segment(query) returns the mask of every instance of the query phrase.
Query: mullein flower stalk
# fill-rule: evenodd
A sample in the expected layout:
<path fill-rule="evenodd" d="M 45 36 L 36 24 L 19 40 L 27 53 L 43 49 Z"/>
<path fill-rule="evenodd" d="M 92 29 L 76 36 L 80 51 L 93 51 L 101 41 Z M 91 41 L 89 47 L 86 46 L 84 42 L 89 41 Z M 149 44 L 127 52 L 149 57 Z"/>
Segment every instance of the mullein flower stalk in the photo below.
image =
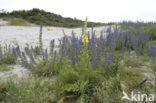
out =
<path fill-rule="evenodd" d="M 84 29 L 84 34 L 82 36 L 82 41 L 84 44 L 84 46 L 86 46 L 88 42 L 87 29 L 87 16 L 86 19 Z"/>
<path fill-rule="evenodd" d="M 89 68 L 90 64 L 90 58 L 88 54 L 87 45 L 89 41 L 88 42 L 87 29 L 87 16 L 86 18 L 84 28 L 84 34 L 82 36 L 83 47 L 82 52 L 82 57 L 83 55 L 82 59 L 82 63 L 84 63 L 84 67 L 87 68 Z"/>

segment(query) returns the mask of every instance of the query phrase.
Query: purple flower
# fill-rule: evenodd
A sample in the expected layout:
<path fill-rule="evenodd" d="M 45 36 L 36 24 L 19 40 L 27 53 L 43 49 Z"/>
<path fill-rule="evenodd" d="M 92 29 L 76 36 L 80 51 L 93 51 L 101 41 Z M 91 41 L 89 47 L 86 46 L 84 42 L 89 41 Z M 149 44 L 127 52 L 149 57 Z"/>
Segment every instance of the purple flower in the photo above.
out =
<path fill-rule="evenodd" d="M 44 59 L 47 60 L 48 60 L 48 53 L 47 49 L 45 49 L 44 54 Z"/>
<path fill-rule="evenodd" d="M 50 45 L 50 52 L 54 53 L 53 52 L 55 44 L 55 40 L 53 40 L 55 39 L 51 40 Z"/>
<path fill-rule="evenodd" d="M 106 68 L 107 67 L 111 64 L 112 64 L 113 60 L 113 58 L 114 58 L 112 53 L 110 52 L 106 54 L 105 63 Z"/>
<path fill-rule="evenodd" d="M 30 48 L 26 47 L 24 49 L 27 55 L 29 55 L 30 51 L 29 53 L 29 49 Z"/>
<path fill-rule="evenodd" d="M 52 62 L 52 68 L 53 70 L 55 65 L 56 59 L 57 53 L 58 52 L 54 51 L 54 56 Z"/>
<path fill-rule="evenodd" d="M 150 57 L 154 59 L 156 59 L 156 45 L 151 42 L 151 45 L 147 47 L 147 52 Z"/>
<path fill-rule="evenodd" d="M 34 57 L 32 53 L 30 53 L 29 56 L 30 60 L 35 63 Z"/>

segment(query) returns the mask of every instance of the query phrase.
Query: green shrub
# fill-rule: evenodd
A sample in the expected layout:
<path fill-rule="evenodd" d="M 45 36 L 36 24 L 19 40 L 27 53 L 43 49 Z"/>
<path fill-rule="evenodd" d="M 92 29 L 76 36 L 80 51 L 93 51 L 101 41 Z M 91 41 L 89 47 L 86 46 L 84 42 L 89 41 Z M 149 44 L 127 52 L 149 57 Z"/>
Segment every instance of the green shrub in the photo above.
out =
<path fill-rule="evenodd" d="M 1 54 L 0 61 L 0 65 L 5 64 L 9 64 L 7 65 L 14 64 L 16 63 L 16 60 L 13 54 L 11 53 L 6 53 L 2 55 Z"/>
<path fill-rule="evenodd" d="M 45 10 L 41 10 L 37 8 L 33 8 L 32 10 L 25 10 L 13 11 L 6 14 L 2 13 L 0 14 L 0 18 L 9 18 L 11 22 L 11 25 L 23 25 L 25 26 L 30 25 L 30 23 L 39 24 L 37 25 L 39 25 L 41 21 L 42 21 L 44 25 L 50 26 L 67 27 L 81 27 L 83 23 L 83 21 L 75 18 L 74 19 L 70 18 L 66 18 L 56 14 L 44 11 Z M 89 22 L 88 25 L 89 27 L 94 26 L 102 26 L 106 24 L 102 23 Z M 27 22 L 31 22 L 29 23 Z M 15 18 L 17 19 L 14 19 Z"/>
<path fill-rule="evenodd" d="M 86 63 L 89 64 L 86 62 L 79 62 L 77 65 L 66 68 L 64 68 L 60 69 L 60 71 L 58 75 L 58 81 L 55 85 L 56 90 L 56 94 L 61 98 L 60 100 L 64 98 L 65 98 L 64 101 L 71 100 L 74 98 L 75 102 L 78 103 L 89 103 L 94 102 L 91 100 L 95 97 L 93 96 L 94 92 L 96 92 L 95 88 L 100 86 L 104 80 L 105 80 L 107 76 L 103 75 L 105 74 L 104 68 L 98 69 L 96 70 L 92 70 L 91 67 L 87 66 Z M 112 71 L 114 72 L 109 72 L 109 79 L 110 78 L 114 77 L 114 79 L 117 75 L 118 71 Z M 117 63 L 114 63 L 114 66 L 110 66 L 113 67 L 110 69 L 114 70 L 118 69 Z M 113 81 L 113 83 L 117 83 L 115 82 Z M 70 98 L 67 97 L 69 96 Z M 67 63 L 66 65 L 68 65 Z M 119 83 L 118 85 L 120 85 Z M 113 69 L 114 68 L 116 69 Z"/>
<path fill-rule="evenodd" d="M 80 68 L 79 69 L 73 68 L 69 68 L 67 69 L 61 70 L 59 76 L 58 74 L 58 79 L 56 85 L 56 91 L 57 89 L 56 94 L 60 97 L 73 96 L 73 98 L 76 98 L 76 101 L 81 101 L 80 103 L 83 103 L 81 99 L 83 99 L 85 102 L 84 103 L 89 103 L 86 101 L 89 101 L 94 90 L 94 87 L 99 84 L 99 82 L 103 80 L 102 77 L 102 76 L 98 71 L 90 70 L 88 69 L 84 70 Z M 87 96 L 88 98 L 88 99 L 86 98 Z"/>
<path fill-rule="evenodd" d="M 1 80 L 0 79 L 0 102 L 1 100 L 2 102 L 3 98 L 4 100 L 7 95 L 7 93 L 10 88 L 10 86 L 6 83 L 4 82 L 3 84 Z"/>
<path fill-rule="evenodd" d="M 37 66 L 35 72 L 37 74 L 40 76 L 52 76 L 54 73 L 54 69 L 52 67 L 50 62 L 48 61 L 41 61 Z"/>
<path fill-rule="evenodd" d="M 153 25 L 149 27 L 149 33 L 151 38 L 155 41 L 156 39 L 156 25 Z"/>

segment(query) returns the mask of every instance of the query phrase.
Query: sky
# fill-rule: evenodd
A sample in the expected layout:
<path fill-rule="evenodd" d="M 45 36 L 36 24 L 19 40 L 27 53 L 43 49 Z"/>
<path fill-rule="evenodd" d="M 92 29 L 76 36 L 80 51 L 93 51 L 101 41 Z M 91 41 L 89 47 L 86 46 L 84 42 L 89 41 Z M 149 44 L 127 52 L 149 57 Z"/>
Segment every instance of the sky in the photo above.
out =
<path fill-rule="evenodd" d="M 35 8 L 43 9 L 43 10 L 58 14 L 62 15 L 64 17 L 69 17 L 85 20 L 85 16 L 86 18 L 87 16 L 89 21 L 98 22 L 102 22 L 106 23 L 111 22 L 119 22 L 125 20 L 127 20 L 136 21 L 136 20 L 148 22 L 146 21 L 156 21 L 156 0 L 0 0 L 0 10 L 3 9 L 7 11 L 20 10 L 24 10 L 22 9 L 29 10 Z"/>

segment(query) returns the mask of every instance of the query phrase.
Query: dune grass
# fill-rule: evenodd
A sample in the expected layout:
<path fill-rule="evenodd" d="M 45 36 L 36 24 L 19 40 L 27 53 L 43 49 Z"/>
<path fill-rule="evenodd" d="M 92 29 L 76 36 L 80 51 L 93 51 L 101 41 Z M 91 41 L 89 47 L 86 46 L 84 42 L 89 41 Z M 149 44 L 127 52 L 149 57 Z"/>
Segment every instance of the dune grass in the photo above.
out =
<path fill-rule="evenodd" d="M 11 17 L 4 17 L 0 18 L 1 19 L 2 19 L 9 22 L 8 26 L 9 25 L 18 26 L 31 26 L 36 24 L 34 24 L 29 22 L 21 18 L 17 18 L 13 17 L 9 16 Z"/>

